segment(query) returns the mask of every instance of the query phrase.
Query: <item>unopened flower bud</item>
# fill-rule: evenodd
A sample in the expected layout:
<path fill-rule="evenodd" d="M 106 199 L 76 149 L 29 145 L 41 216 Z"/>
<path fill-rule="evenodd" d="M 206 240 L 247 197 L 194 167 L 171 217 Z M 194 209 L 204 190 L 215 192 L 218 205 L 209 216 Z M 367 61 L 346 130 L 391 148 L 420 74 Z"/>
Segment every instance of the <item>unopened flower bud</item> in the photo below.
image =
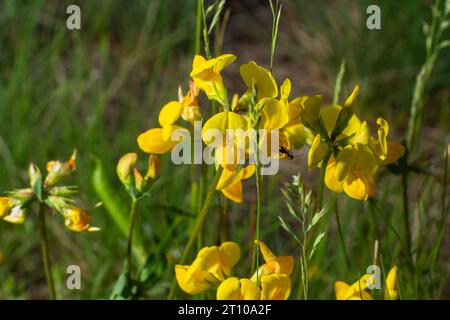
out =
<path fill-rule="evenodd" d="M 147 179 L 144 179 L 138 169 L 134 168 L 134 169 L 135 187 L 138 192 L 142 192 L 144 189 L 147 183 Z"/>
<path fill-rule="evenodd" d="M 150 180 L 150 181 L 154 181 L 157 180 L 160 175 L 162 164 L 160 157 L 156 155 L 151 154 L 149 157 L 148 166 L 148 170 L 146 176 L 146 178 Z"/>
<path fill-rule="evenodd" d="M 136 153 L 128 153 L 121 157 L 121 158 L 118 163 L 116 168 L 117 174 L 120 180 L 123 184 L 129 184 L 131 181 L 131 175 L 133 171 L 135 165 L 137 161 L 138 157 Z"/>
<path fill-rule="evenodd" d="M 28 174 L 31 188 L 35 191 L 36 183 L 41 180 L 42 176 L 42 175 L 39 168 L 35 164 L 31 163 L 29 166 L 28 170 Z"/>

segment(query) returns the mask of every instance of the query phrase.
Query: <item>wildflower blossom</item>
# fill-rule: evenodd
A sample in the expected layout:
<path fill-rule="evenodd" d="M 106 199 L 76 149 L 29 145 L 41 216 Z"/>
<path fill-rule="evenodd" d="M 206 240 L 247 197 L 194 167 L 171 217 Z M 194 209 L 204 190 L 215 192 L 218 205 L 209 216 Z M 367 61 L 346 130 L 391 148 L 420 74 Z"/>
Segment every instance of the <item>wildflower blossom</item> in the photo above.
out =
<path fill-rule="evenodd" d="M 224 242 L 220 247 L 214 246 L 210 247 L 206 247 L 200 250 L 194 262 L 190 265 L 176 265 L 175 268 L 176 278 L 179 285 L 184 291 L 190 294 L 196 294 L 210 289 L 217 285 L 231 275 L 232 269 L 238 261 L 240 257 L 240 248 L 235 242 Z"/>

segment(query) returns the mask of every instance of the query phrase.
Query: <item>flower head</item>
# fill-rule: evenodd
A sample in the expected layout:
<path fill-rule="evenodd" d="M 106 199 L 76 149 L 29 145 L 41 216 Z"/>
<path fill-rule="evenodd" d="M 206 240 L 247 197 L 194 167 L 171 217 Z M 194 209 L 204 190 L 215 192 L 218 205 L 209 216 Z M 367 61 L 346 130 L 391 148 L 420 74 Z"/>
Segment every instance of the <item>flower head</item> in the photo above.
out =
<path fill-rule="evenodd" d="M 71 207 L 63 209 L 63 215 L 65 219 L 65 226 L 70 230 L 76 232 L 82 232 L 86 231 L 91 232 L 99 231 L 101 229 L 97 227 L 92 227 L 88 222 L 92 219 L 86 212 L 79 208 L 75 207 Z"/>
<path fill-rule="evenodd" d="M 235 242 L 224 242 L 220 247 L 214 246 L 210 247 L 206 247 L 200 250 L 194 262 L 190 265 L 176 265 L 175 268 L 176 278 L 179 285 L 184 291 L 190 294 L 196 294 L 210 289 L 217 285 L 231 275 L 232 269 L 238 261 L 240 257 L 240 248 Z"/>
<path fill-rule="evenodd" d="M 70 175 L 76 168 L 76 151 L 74 151 L 69 160 L 65 162 L 56 161 L 54 160 L 48 162 L 46 167 L 48 172 L 47 176 L 44 182 L 44 187 L 50 187 L 58 183 L 62 179 Z"/>
<path fill-rule="evenodd" d="M 230 64 L 235 61 L 236 57 L 231 54 L 225 54 L 218 57 L 207 60 L 202 55 L 196 55 L 193 61 L 192 70 L 190 74 L 196 86 L 205 92 L 209 99 L 216 100 L 222 105 L 226 105 L 226 92 L 221 74 L 221 71 Z"/>

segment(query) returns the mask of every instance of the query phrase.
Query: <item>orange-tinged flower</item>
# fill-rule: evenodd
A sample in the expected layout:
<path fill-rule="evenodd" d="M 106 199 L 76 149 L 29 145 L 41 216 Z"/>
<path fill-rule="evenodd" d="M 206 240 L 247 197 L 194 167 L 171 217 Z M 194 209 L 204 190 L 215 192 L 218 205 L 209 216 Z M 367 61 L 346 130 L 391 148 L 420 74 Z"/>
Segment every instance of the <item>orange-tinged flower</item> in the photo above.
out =
<path fill-rule="evenodd" d="M 255 243 L 260 247 L 263 258 L 264 258 L 265 264 L 261 265 L 258 270 L 258 276 L 256 271 L 252 277 L 253 282 L 257 280 L 257 276 L 260 277 L 264 275 L 271 274 L 284 274 L 288 276 L 292 275 L 294 265 L 294 261 L 293 256 L 276 256 L 267 246 L 264 242 L 255 240 Z"/>
<path fill-rule="evenodd" d="M 92 227 L 88 222 L 92 219 L 86 212 L 79 208 L 75 207 L 69 207 L 63 209 L 63 215 L 65 219 L 65 226 L 70 230 L 76 232 L 82 232 L 86 231 L 91 232 L 99 231 L 101 229 L 97 227 Z"/>

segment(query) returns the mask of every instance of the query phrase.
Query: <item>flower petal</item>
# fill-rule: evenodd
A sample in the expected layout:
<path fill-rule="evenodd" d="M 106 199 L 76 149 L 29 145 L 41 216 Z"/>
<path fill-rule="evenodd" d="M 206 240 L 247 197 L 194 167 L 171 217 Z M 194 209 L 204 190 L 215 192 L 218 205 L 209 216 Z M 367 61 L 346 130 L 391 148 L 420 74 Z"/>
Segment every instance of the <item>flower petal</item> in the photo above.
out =
<path fill-rule="evenodd" d="M 142 150 L 147 153 L 158 154 L 162 154 L 167 152 L 171 150 L 175 144 L 175 142 L 168 140 L 165 141 L 163 138 L 163 128 L 153 128 L 143 133 L 138 136 L 138 144 L 141 149 Z"/>
<path fill-rule="evenodd" d="M 160 110 L 158 121 L 159 119 L 159 124 L 163 127 L 167 125 L 171 125 L 175 123 L 180 117 L 183 111 L 183 106 L 180 102 L 176 101 L 172 101 L 168 103 Z"/>

